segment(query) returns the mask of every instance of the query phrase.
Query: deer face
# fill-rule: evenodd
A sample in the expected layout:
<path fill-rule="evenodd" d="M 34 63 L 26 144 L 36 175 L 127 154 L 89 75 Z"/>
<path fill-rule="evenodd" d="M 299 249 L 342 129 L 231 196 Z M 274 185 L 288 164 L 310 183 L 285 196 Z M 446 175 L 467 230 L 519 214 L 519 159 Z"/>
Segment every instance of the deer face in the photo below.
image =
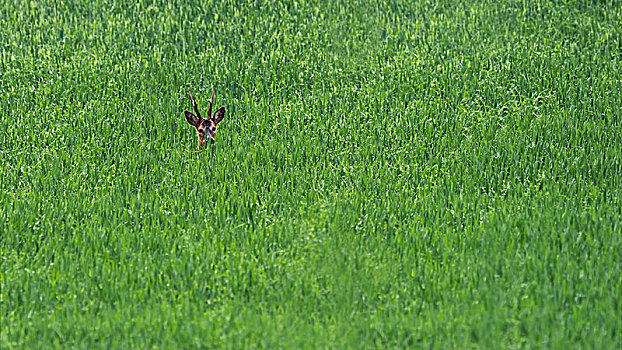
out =
<path fill-rule="evenodd" d="M 215 143 L 216 129 L 216 125 L 212 119 L 203 119 L 200 125 L 196 128 L 200 142 L 204 144 L 206 138 L 210 139 L 212 145 Z"/>
<path fill-rule="evenodd" d="M 198 148 L 201 149 L 205 144 L 207 139 L 209 139 L 212 146 L 214 146 L 217 126 L 224 117 L 225 113 L 225 107 L 220 107 L 211 117 L 211 113 L 213 101 L 213 87 L 212 90 L 212 96 L 209 101 L 208 118 L 202 118 L 197 106 L 188 89 L 188 93 L 192 103 L 196 115 L 188 111 L 184 111 L 187 121 L 196 128 L 198 139 Z"/>

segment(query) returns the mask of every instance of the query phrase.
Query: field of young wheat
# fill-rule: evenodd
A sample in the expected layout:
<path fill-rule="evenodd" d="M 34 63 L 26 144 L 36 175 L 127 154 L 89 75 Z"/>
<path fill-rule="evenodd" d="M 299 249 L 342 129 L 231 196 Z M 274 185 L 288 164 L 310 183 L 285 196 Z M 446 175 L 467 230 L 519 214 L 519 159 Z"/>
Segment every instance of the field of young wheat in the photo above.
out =
<path fill-rule="evenodd" d="M 621 349 L 622 341 L 622 7 L 612 1 L 463 1 L 361 0 L 286 1 L 0 0 L 0 349 L 45 348 L 167 348 L 358 349 L 387 348 L 466 349 L 470 348 Z M 214 107 L 227 107 L 213 149 L 197 153 L 197 134 L 182 112 L 191 109 L 188 88 L 204 112 L 214 86 Z"/>

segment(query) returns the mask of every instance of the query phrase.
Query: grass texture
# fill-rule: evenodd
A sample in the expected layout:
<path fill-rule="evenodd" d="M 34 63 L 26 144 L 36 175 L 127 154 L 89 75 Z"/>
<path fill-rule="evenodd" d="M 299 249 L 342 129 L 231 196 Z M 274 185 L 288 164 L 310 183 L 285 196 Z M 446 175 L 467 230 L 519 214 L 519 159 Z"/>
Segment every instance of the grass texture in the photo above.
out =
<path fill-rule="evenodd" d="M 306 349 L 337 348 L 516 349 L 622 349 L 622 7 L 612 1 L 414 1 L 410 0 L 312 1 L 108 1 L 0 0 L 0 349 L 45 348 L 141 348 Z M 196 153 L 196 133 L 181 114 L 191 107 L 186 91 L 189 87 L 204 112 L 212 85 L 215 89 L 215 105 L 228 107 L 213 151 Z"/>

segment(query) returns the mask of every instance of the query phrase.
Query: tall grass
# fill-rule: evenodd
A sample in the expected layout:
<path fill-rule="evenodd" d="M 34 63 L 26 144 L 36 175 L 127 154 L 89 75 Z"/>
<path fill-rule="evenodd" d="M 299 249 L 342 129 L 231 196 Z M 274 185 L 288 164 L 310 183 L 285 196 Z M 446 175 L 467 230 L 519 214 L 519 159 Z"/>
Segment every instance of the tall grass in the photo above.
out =
<path fill-rule="evenodd" d="M 458 2 L 370 1 L 42 1 L 16 2 L 3 0 L 0 9 L 0 348 L 536 348 L 621 348 L 622 342 L 621 163 L 622 148 L 621 87 L 622 11 L 614 1 L 476 1 Z M 195 133 L 181 115 L 191 105 L 185 92 L 189 87 L 204 110 L 212 84 L 217 105 L 228 107 L 213 151 L 196 153 Z"/>

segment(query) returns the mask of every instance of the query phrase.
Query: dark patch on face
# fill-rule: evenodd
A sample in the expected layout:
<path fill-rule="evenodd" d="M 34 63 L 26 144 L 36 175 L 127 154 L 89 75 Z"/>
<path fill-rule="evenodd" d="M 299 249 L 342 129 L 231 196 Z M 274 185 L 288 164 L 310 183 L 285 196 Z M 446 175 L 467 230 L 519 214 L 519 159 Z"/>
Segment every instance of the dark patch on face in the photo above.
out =
<path fill-rule="evenodd" d="M 201 135 L 205 138 L 209 138 L 213 141 L 215 134 L 216 130 L 216 126 L 213 120 L 209 119 L 204 119 L 197 129 Z"/>

